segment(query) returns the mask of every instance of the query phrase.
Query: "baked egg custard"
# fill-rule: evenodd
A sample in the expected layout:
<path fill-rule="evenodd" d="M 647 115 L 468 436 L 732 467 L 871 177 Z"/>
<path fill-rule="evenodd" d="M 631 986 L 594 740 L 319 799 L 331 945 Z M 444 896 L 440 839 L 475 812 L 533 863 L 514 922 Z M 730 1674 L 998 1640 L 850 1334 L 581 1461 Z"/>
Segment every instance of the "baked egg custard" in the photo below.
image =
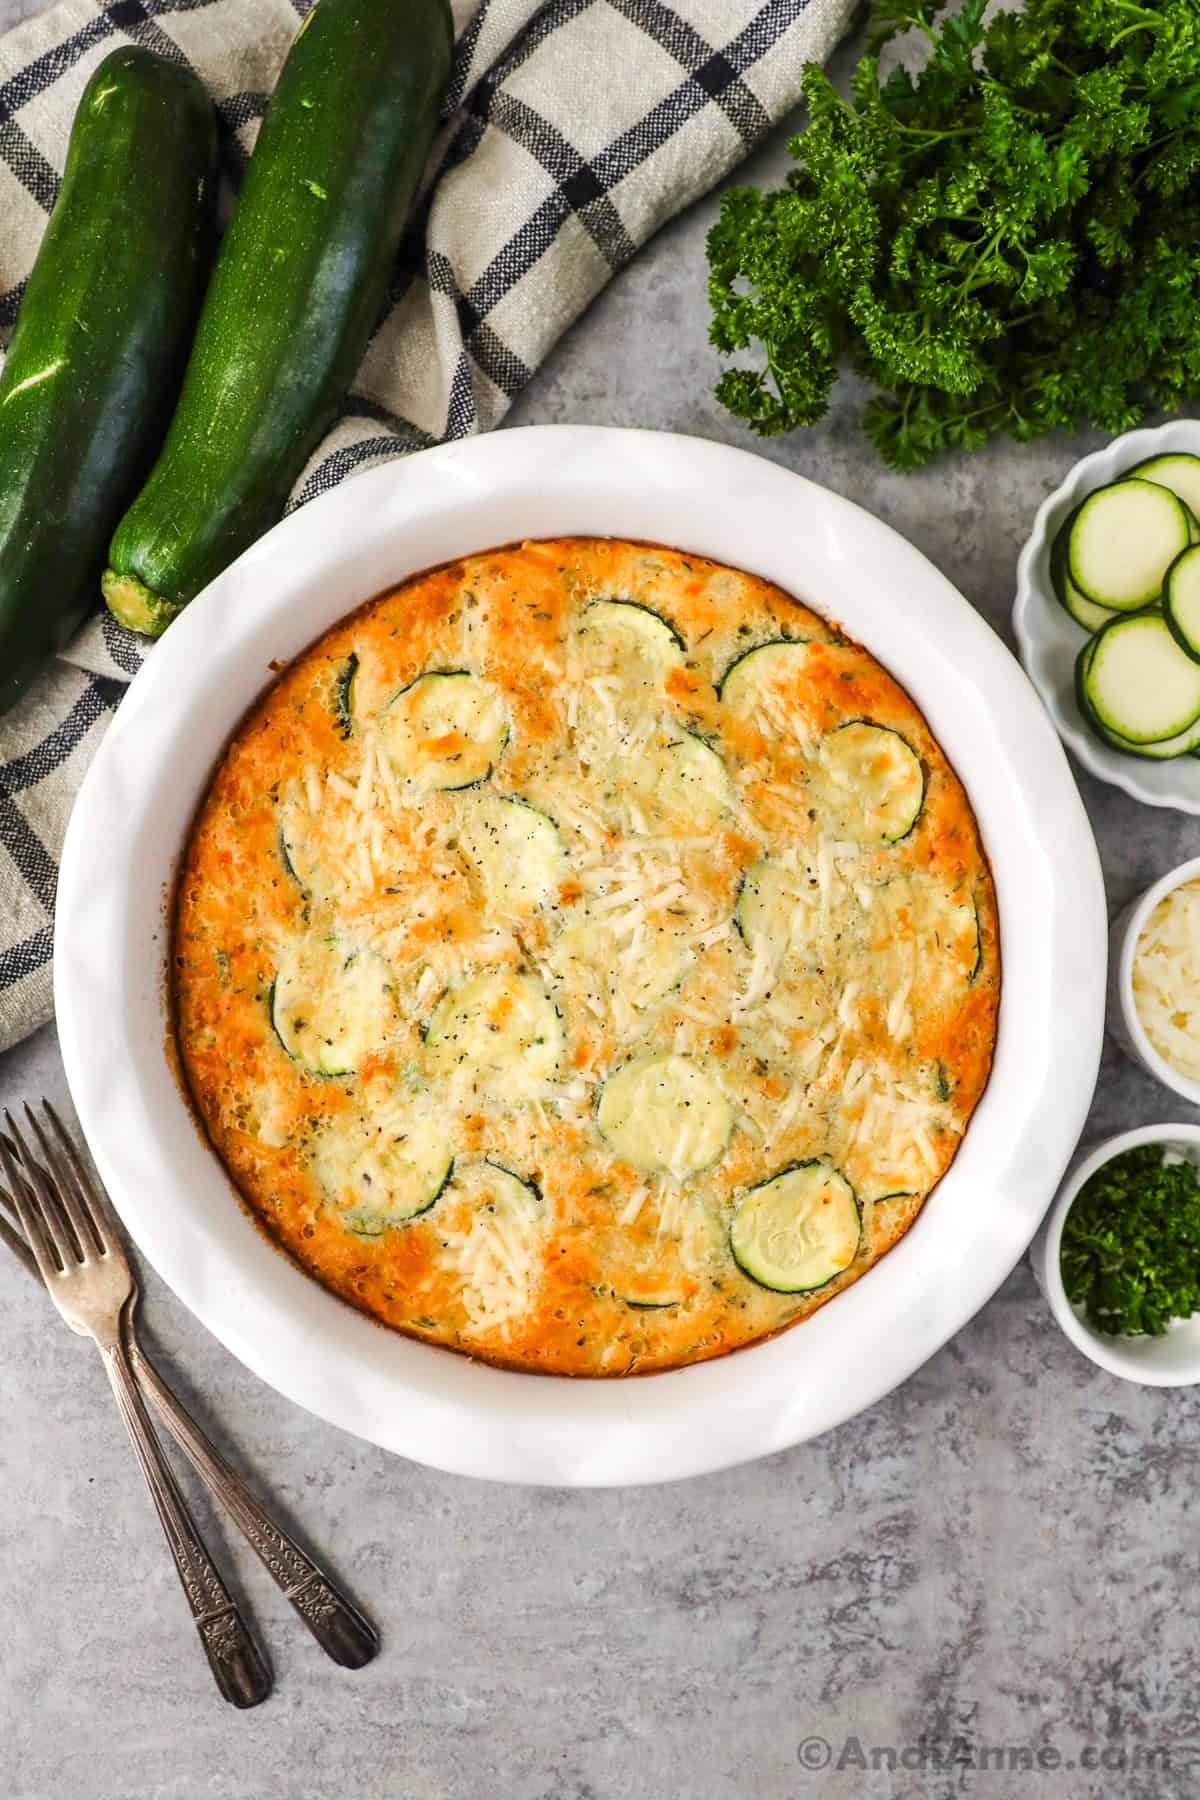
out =
<path fill-rule="evenodd" d="M 173 1009 L 181 1065 L 204 1128 L 245 1201 L 280 1245 L 325 1286 L 392 1328 L 508 1367 L 567 1375 L 612 1376 L 666 1369 L 747 1345 L 802 1319 L 868 1271 L 908 1228 L 954 1156 L 987 1080 L 997 1024 L 999 965 L 993 882 L 966 794 L 918 709 L 876 660 L 807 607 L 762 579 L 674 550 L 610 540 L 563 539 L 492 550 L 418 576 L 341 621 L 281 674 L 229 743 L 193 826 L 175 899 Z"/>

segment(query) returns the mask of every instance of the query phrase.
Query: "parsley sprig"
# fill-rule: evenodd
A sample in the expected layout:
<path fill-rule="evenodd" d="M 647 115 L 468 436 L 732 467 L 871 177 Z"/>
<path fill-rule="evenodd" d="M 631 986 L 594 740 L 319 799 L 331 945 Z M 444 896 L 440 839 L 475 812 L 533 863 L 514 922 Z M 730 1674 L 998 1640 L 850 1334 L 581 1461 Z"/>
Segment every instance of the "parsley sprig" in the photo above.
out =
<path fill-rule="evenodd" d="M 1125 1152 L 1096 1171 L 1082 1187 L 1067 1216 L 1061 1240 L 1060 1264 L 1066 1296 L 1073 1304 L 1084 1306 L 1090 1324 L 1111 1335 L 1144 1334 L 1161 1335 L 1172 1318 L 1187 1318 L 1200 1308 L 1200 1183 L 1191 1162 L 1163 1163 L 1163 1148 L 1149 1145 Z"/>
<path fill-rule="evenodd" d="M 816 64 L 804 71 L 809 124 L 788 146 L 796 164 L 784 189 L 767 194 L 746 186 L 728 191 L 708 240 L 713 343 L 725 354 L 759 345 L 761 368 L 730 367 L 716 389 L 726 408 L 768 435 L 821 419 L 840 365 L 847 364 L 874 386 L 863 424 L 882 457 L 895 468 L 914 468 L 945 449 L 974 449 L 999 432 L 1023 441 L 1086 421 L 1110 433 L 1124 431 L 1153 409 L 1173 410 L 1200 389 L 1200 0 L 1031 0 L 984 23 L 985 0 L 967 0 L 956 15 L 937 21 L 945 0 L 877 0 L 869 41 L 845 103 Z M 878 51 L 894 37 L 916 27 L 929 46 L 917 76 L 897 67 L 881 82 Z"/>

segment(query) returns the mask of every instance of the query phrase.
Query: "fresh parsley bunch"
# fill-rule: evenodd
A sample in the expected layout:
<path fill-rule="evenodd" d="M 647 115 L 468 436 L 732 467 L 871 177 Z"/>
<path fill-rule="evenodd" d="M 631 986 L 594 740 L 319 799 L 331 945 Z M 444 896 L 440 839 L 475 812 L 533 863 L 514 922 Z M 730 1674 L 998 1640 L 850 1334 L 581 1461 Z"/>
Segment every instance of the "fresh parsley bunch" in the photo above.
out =
<path fill-rule="evenodd" d="M 1001 431 L 1023 441 L 1086 421 L 1112 434 L 1129 428 L 1151 409 L 1174 409 L 1200 389 L 1200 0 L 1032 0 L 983 24 L 986 0 L 967 0 L 958 14 L 933 23 L 946 0 L 881 0 L 847 105 L 815 64 L 804 72 L 809 124 L 788 146 L 797 165 L 782 191 L 731 190 L 708 240 L 713 343 L 726 354 L 759 343 L 766 369 L 729 368 L 716 389 L 724 406 L 766 435 L 814 423 L 824 414 L 839 365 L 847 362 L 875 387 L 864 425 L 881 456 L 896 469 L 915 468 L 946 448 L 974 449 Z M 877 51 L 914 26 L 928 39 L 928 54 L 916 79 L 899 67 L 881 85 Z"/>

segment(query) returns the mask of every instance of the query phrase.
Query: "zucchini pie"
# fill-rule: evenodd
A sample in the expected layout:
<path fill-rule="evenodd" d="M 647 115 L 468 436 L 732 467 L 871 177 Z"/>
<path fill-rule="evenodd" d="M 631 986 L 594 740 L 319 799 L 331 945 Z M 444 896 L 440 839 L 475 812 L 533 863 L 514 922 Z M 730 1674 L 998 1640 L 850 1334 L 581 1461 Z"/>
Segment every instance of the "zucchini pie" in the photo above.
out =
<path fill-rule="evenodd" d="M 172 991 L 180 1060 L 195 1107 L 240 1196 L 279 1245 L 326 1287 L 392 1329 L 519 1370 L 595 1377 L 664 1370 L 755 1342 L 803 1319 L 862 1276 L 904 1234 L 954 1157 L 988 1077 L 996 1029 L 1000 971 L 993 883 L 968 798 L 918 708 L 873 657 L 806 605 L 759 578 L 675 550 L 611 540 L 560 539 L 492 550 L 418 576 L 339 623 L 280 675 L 229 743 L 192 827 L 175 904 Z"/>

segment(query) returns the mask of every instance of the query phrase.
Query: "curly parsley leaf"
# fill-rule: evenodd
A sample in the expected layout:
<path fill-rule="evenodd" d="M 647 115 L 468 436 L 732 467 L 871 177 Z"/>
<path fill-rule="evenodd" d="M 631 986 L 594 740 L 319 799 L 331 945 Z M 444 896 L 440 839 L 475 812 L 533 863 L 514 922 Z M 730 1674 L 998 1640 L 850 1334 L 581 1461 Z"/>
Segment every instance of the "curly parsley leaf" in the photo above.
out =
<path fill-rule="evenodd" d="M 1061 1240 L 1060 1265 L 1066 1294 L 1072 1304 L 1083 1306 L 1090 1324 L 1109 1335 L 1162 1335 L 1172 1319 L 1188 1318 L 1200 1308 L 1200 1183 L 1190 1161 L 1164 1163 L 1162 1148 L 1149 1145 L 1127 1151 L 1102 1167 L 1086 1181 L 1067 1215 Z"/>
<path fill-rule="evenodd" d="M 726 355 L 752 351 L 755 366 L 727 368 L 716 393 L 730 411 L 768 435 L 815 423 L 824 415 L 839 366 L 851 366 L 873 387 L 863 425 L 885 461 L 913 469 L 947 449 L 974 449 L 1002 431 L 1022 441 L 1087 422 L 1108 432 L 1126 429 L 1152 409 L 1175 410 L 1200 386 L 1200 0 L 1035 0 L 985 21 L 983 0 L 943 17 L 943 0 L 877 0 L 868 41 L 845 102 L 815 65 L 804 72 L 809 124 L 788 146 L 795 165 L 784 188 L 768 195 L 743 186 L 727 193 L 708 241 L 712 342 Z M 928 46 L 919 74 L 897 67 L 881 82 L 877 50 L 914 29 Z"/>

